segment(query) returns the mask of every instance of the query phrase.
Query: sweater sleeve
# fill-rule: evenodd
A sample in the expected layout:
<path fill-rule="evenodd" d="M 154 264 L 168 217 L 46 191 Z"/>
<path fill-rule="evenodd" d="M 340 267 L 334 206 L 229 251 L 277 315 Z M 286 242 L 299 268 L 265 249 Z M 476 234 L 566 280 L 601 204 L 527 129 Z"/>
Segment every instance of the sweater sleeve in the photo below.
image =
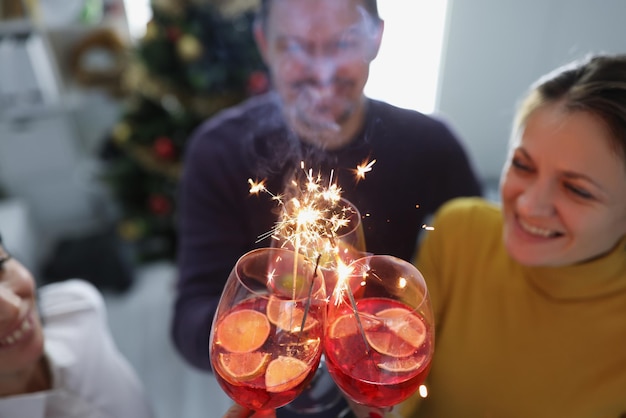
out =
<path fill-rule="evenodd" d="M 282 185 L 282 167 L 289 161 L 282 150 L 291 146 L 285 135 L 275 97 L 271 94 L 253 97 L 242 104 L 222 111 L 200 126 L 189 140 L 185 156 L 183 175 L 179 184 L 177 254 L 179 271 L 171 330 L 174 345 L 187 362 L 198 368 L 210 371 L 209 340 L 211 327 L 224 286 L 238 258 L 254 248 L 267 244 L 258 238 L 273 227 L 276 220 L 275 201 L 268 194 L 250 194 L 248 180 L 267 179 L 268 190 L 279 190 Z"/>
<path fill-rule="evenodd" d="M 232 155 L 227 141 L 208 140 L 208 135 L 218 135 L 212 131 L 201 130 L 190 142 L 183 175 L 179 188 L 179 207 L 178 262 L 179 272 L 171 331 L 175 346 L 187 362 L 200 369 L 211 370 L 209 355 L 209 339 L 212 322 L 223 288 L 230 271 L 239 256 L 248 250 L 244 222 L 245 216 L 238 211 L 244 210 L 236 202 L 236 197 L 246 193 L 246 183 L 238 177 L 234 179 L 230 173 L 243 170 L 238 165 L 238 158 Z"/>

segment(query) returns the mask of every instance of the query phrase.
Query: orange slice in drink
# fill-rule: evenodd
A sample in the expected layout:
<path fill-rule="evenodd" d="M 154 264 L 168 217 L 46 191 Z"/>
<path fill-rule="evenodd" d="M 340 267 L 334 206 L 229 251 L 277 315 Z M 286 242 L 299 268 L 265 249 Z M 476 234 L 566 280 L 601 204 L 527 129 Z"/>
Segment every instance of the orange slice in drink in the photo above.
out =
<path fill-rule="evenodd" d="M 383 328 L 382 330 L 376 331 L 365 331 L 366 338 L 371 348 L 384 355 L 386 355 L 399 358 L 408 356 L 415 351 L 415 347 L 401 339 L 389 330 Z"/>
<path fill-rule="evenodd" d="M 329 329 L 329 336 L 332 338 L 341 338 L 353 335 L 359 332 L 358 325 L 354 313 L 348 313 L 337 318 L 331 325 Z M 364 330 L 369 330 L 376 326 L 378 322 L 374 319 L 363 315 L 360 315 L 359 317 Z"/>
<path fill-rule="evenodd" d="M 390 308 L 378 312 L 376 316 L 383 319 L 386 327 L 390 329 L 393 333 L 407 343 L 416 348 L 420 347 L 424 342 L 426 338 L 426 328 L 423 322 L 416 316 L 406 309 L 400 308 Z"/>
<path fill-rule="evenodd" d="M 421 367 L 424 362 L 426 358 L 426 355 L 421 355 L 417 356 L 413 356 L 404 358 L 395 358 L 391 359 L 387 358 L 384 362 L 378 364 L 378 367 L 384 370 L 396 373 L 403 373 L 410 372 L 416 370 Z"/>
<path fill-rule="evenodd" d="M 426 337 L 426 330 L 424 324 L 414 315 L 409 310 L 401 308 L 390 308 L 377 312 L 375 317 L 383 319 L 385 327 L 379 328 L 365 332 L 367 340 L 371 347 L 379 353 L 397 358 L 402 357 L 406 357 L 413 353 L 415 349 L 422 345 Z"/>
<path fill-rule="evenodd" d="M 251 380 L 263 374 L 266 366 L 271 356 L 269 353 L 259 352 L 252 353 L 219 353 L 219 365 L 222 371 L 227 374 L 230 379 L 236 382 L 241 382 Z"/>
<path fill-rule="evenodd" d="M 227 351 L 234 353 L 248 353 L 256 350 L 263 345 L 270 333 L 270 325 L 267 317 L 263 313 L 250 309 L 242 309 L 230 313 L 218 324 L 216 332 L 217 342 Z"/>
<path fill-rule="evenodd" d="M 296 358 L 284 356 L 279 356 L 278 358 L 271 361 L 267 367 L 265 375 L 266 390 L 269 392 L 283 392 L 293 388 L 300 384 L 307 376 L 310 370 L 310 366 L 306 363 Z"/>
<path fill-rule="evenodd" d="M 282 300 L 273 296 L 270 296 L 267 306 L 267 317 L 269 321 L 281 329 L 291 332 L 307 331 L 317 324 L 318 321 L 310 315 L 307 315 L 303 328 L 302 323 L 304 316 L 304 308 L 297 306 L 294 301 Z"/>

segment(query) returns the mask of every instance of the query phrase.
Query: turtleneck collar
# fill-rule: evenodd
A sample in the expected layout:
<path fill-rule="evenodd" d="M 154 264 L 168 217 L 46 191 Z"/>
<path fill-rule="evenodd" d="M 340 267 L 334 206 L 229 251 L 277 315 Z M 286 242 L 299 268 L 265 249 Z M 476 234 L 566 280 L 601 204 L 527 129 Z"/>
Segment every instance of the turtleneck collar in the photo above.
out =
<path fill-rule="evenodd" d="M 525 275 L 534 287 L 551 298 L 559 300 L 582 300 L 602 297 L 617 293 L 626 291 L 626 236 L 619 243 L 611 252 L 601 257 L 583 263 L 560 267 L 523 267 L 527 274 Z"/>

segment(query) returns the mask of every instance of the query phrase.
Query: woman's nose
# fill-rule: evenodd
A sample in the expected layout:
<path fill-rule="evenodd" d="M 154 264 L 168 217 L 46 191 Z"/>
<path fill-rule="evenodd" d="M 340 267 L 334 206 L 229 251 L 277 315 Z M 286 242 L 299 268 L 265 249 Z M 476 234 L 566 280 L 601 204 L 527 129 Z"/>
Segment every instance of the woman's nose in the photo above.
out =
<path fill-rule="evenodd" d="M 552 216 L 555 212 L 554 197 L 555 199 L 555 187 L 549 183 L 537 181 L 530 185 L 518 196 L 517 201 L 518 210 L 525 216 L 530 217 L 547 217 Z"/>

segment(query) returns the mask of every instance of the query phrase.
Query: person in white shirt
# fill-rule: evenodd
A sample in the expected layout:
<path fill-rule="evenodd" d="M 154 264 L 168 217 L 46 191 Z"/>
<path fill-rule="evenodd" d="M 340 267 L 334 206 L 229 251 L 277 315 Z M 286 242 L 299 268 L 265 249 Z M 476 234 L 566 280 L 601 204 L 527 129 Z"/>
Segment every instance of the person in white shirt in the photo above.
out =
<path fill-rule="evenodd" d="M 85 280 L 73 279 L 38 287 L 30 271 L 9 255 L 0 238 L 0 417 L 61 418 L 152 418 L 153 414 L 140 381 L 132 368 L 115 345 L 108 326 L 104 301 L 98 290 Z"/>

